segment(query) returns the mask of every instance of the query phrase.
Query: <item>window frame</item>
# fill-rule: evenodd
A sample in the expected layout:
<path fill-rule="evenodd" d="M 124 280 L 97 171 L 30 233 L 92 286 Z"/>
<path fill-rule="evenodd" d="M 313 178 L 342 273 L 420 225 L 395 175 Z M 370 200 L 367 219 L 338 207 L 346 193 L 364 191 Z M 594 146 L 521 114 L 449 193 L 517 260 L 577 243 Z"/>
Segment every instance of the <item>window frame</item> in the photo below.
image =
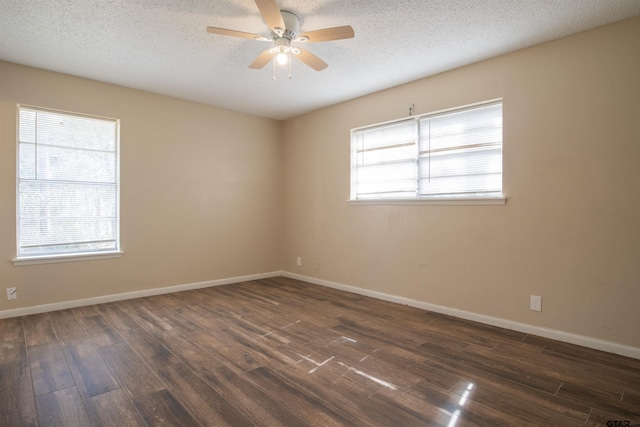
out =
<path fill-rule="evenodd" d="M 68 111 L 25 104 L 17 104 L 16 111 L 16 238 L 16 256 L 12 261 L 15 266 L 23 265 L 42 264 L 116 258 L 121 257 L 123 253 L 121 247 L 120 196 L 120 120 L 115 118 Z M 29 110 L 75 117 L 102 120 L 111 122 L 115 125 L 114 146 L 113 152 L 115 156 L 114 162 L 115 198 L 115 249 L 59 253 L 29 254 L 20 254 L 20 247 L 21 242 L 20 237 L 21 228 L 20 223 L 20 195 L 21 172 L 20 165 L 21 123 L 20 113 L 24 110 Z M 97 181 L 84 181 L 93 184 L 105 185 Z M 91 151 L 93 149 L 79 148 L 83 151 Z"/>
<path fill-rule="evenodd" d="M 419 133 L 420 121 L 426 118 L 435 117 L 496 104 L 504 105 L 502 97 L 489 100 L 417 115 L 359 127 L 351 129 L 350 138 L 350 196 L 347 203 L 351 205 L 505 205 L 507 199 L 504 193 L 504 144 L 501 145 L 501 160 L 502 164 L 501 179 L 501 194 L 491 194 L 439 195 L 421 195 L 391 198 L 357 198 L 357 144 L 354 136 L 359 132 L 406 122 L 414 122 L 416 129 L 416 146 L 420 147 Z M 420 175 L 417 155 L 416 160 L 417 180 L 420 181 Z M 501 132 L 504 136 L 504 124 Z"/>

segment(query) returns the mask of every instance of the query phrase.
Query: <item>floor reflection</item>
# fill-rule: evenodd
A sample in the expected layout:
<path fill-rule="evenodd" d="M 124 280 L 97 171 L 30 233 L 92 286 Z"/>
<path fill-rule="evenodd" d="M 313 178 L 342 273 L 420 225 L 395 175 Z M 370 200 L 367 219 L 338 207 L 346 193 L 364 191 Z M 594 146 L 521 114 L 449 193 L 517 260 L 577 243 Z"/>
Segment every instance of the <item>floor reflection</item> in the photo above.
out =
<path fill-rule="evenodd" d="M 311 358 L 312 357 L 305 356 L 301 356 L 303 359 L 316 366 L 316 367 L 312 369 L 307 373 L 313 373 L 318 369 L 335 358 L 335 356 L 330 356 L 332 357 L 328 358 L 322 362 L 318 362 Z"/>
<path fill-rule="evenodd" d="M 396 391 L 397 387 L 391 383 L 388 382 L 374 376 L 368 374 L 353 367 L 347 365 L 342 362 L 338 362 L 338 364 L 344 367 L 348 368 L 349 371 L 357 374 L 378 384 Z"/>
<path fill-rule="evenodd" d="M 453 411 L 447 427 L 454 427 L 462 413 L 462 408 L 465 404 L 474 390 L 475 385 L 469 382 L 466 388 L 459 400 L 458 403 L 459 408 L 458 408 Z"/>

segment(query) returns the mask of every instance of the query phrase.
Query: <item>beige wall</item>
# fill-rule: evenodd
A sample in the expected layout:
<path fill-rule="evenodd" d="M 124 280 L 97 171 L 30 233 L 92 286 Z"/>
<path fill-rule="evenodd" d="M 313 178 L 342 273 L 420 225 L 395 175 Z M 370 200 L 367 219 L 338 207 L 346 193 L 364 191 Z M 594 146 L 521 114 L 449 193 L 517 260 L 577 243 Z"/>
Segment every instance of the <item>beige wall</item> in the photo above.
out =
<path fill-rule="evenodd" d="M 176 285 L 275 271 L 280 269 L 282 201 L 282 164 L 281 123 L 193 103 L 0 61 L 0 290 L 0 310 Z M 11 261 L 15 256 L 16 142 L 16 103 L 27 104 L 117 118 L 121 119 L 121 241 L 125 256 L 115 259 L 14 267 Z M 7 302 L 3 289 L 16 285 L 19 297 L 17 301 Z"/>
<path fill-rule="evenodd" d="M 633 346 L 640 346 L 640 17 L 510 54 L 324 109 L 285 122 L 284 229 L 283 269 L 299 274 L 453 308 Z M 418 114 L 496 98 L 504 99 L 504 191 L 508 199 L 506 206 L 353 206 L 346 203 L 349 196 L 349 129 L 406 116 L 413 102 Z M 543 312 L 535 313 L 528 308 L 530 294 L 543 296 Z M 303 267 L 296 267 L 296 256 L 303 257 Z"/>

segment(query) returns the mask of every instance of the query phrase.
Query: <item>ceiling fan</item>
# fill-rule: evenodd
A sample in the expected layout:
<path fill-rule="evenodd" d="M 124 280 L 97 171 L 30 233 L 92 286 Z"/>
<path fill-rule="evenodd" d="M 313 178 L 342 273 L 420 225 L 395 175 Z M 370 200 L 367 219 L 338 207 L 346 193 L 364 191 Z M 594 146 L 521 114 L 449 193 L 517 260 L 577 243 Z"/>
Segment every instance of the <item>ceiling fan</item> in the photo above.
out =
<path fill-rule="evenodd" d="M 264 37 L 256 34 L 216 27 L 206 27 L 209 33 L 263 41 L 270 41 L 274 43 L 273 47 L 262 52 L 248 67 L 254 69 L 261 69 L 275 56 L 276 62 L 283 64 L 290 63 L 291 54 L 316 71 L 320 71 L 326 68 L 328 64 L 309 51 L 291 45 L 292 42 L 309 43 L 321 42 L 345 39 L 354 37 L 354 29 L 350 26 L 342 26 L 322 29 L 299 34 L 300 21 L 298 16 L 288 11 L 280 10 L 275 0 L 254 0 L 261 14 L 270 31 L 270 37 Z"/>

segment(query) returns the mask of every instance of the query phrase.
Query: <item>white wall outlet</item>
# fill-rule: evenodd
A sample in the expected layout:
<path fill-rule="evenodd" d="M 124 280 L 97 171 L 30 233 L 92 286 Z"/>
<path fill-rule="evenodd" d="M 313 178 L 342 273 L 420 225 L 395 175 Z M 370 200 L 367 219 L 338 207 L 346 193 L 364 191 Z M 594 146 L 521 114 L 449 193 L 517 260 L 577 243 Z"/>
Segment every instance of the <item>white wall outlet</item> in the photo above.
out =
<path fill-rule="evenodd" d="M 316 260 L 314 264 L 315 271 L 316 270 L 320 270 L 321 268 L 321 262 L 317 260 Z"/>
<path fill-rule="evenodd" d="M 6 288 L 7 300 L 16 300 L 17 298 L 17 289 L 15 288 L 16 287 Z"/>
<path fill-rule="evenodd" d="M 297 257 L 296 260 L 296 265 L 299 267 L 303 266 L 302 265 L 302 259 L 301 257 Z"/>
<path fill-rule="evenodd" d="M 530 298 L 530 310 L 535 311 L 541 312 L 542 310 L 541 304 L 542 304 L 541 298 L 543 297 L 539 296 L 531 295 Z"/>

